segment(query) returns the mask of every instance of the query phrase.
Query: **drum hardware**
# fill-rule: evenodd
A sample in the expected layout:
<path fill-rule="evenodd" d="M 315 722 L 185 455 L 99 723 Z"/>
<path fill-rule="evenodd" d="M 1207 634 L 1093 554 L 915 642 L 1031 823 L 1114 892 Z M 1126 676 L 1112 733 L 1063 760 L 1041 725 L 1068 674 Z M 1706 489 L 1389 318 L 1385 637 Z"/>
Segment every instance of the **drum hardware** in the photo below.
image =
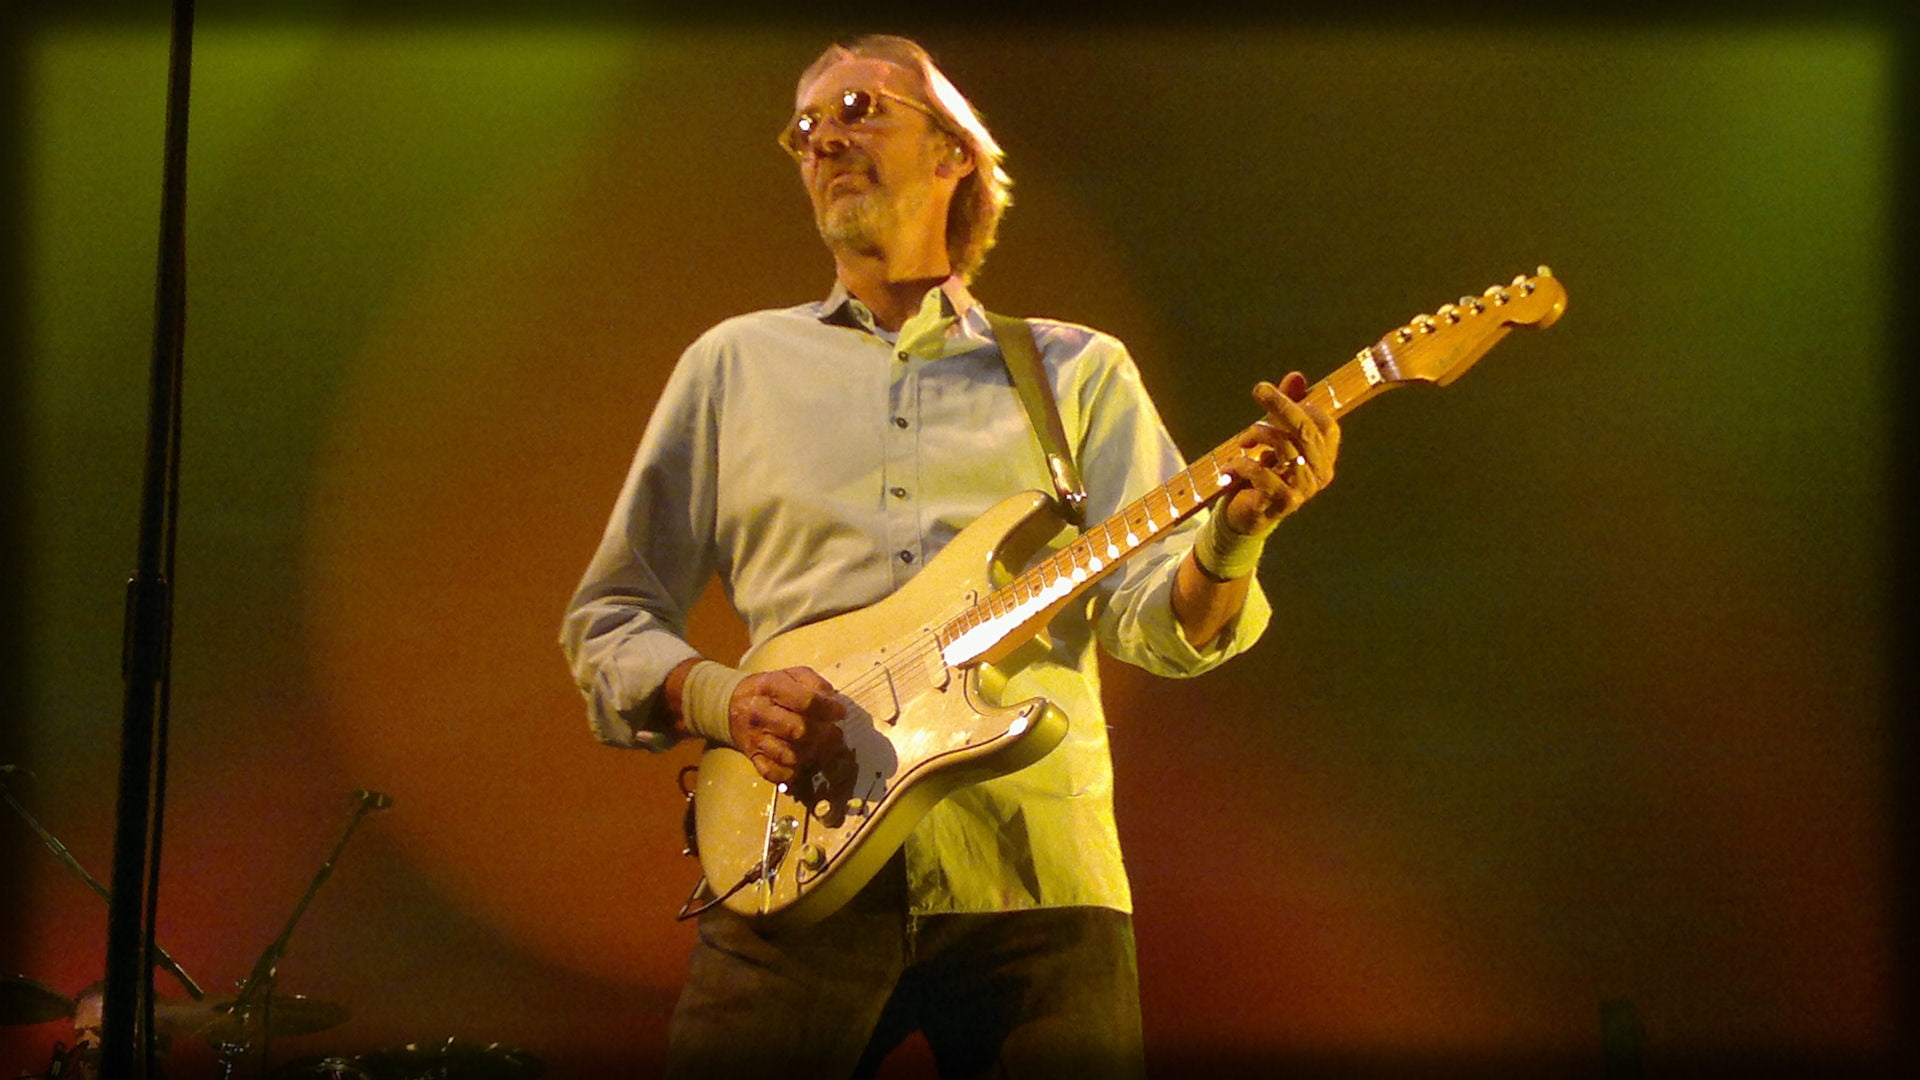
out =
<path fill-rule="evenodd" d="M 352 1057 L 311 1055 L 292 1060 L 274 1069 L 271 1075 L 272 1080 L 379 1080 L 360 1063 L 359 1059 Z"/>
<path fill-rule="evenodd" d="M 238 998 L 175 1002 L 156 1002 L 156 1023 L 177 1033 L 201 1038 L 217 1046 L 241 1042 L 249 1025 L 266 1024 L 270 1035 L 295 1036 L 325 1031 L 345 1022 L 351 1014 L 343 1005 L 298 995 L 274 995 L 260 1012 L 259 1020 L 236 1008 L 240 1003 Z"/>
<path fill-rule="evenodd" d="M 350 1015 L 344 1005 L 274 992 L 277 969 L 294 929 L 365 815 L 392 806 L 392 797 L 375 791 L 355 792 L 352 813 L 343 834 L 302 897 L 278 937 L 266 948 L 234 996 L 209 1000 L 202 989 L 156 941 L 153 946 L 154 963 L 171 973 L 190 993 L 190 999 L 153 999 L 150 979 L 143 988 L 156 1035 L 191 1035 L 211 1042 L 220 1055 L 222 1080 L 234 1080 L 240 1060 L 251 1055 L 258 1063 L 255 1075 L 264 1077 L 270 1037 L 304 1035 L 329 1029 L 343 1023 Z M 100 985 L 95 983 L 74 1000 L 27 976 L 0 977 L 0 1026 L 36 1024 L 58 1019 L 74 1020 L 77 1044 L 70 1050 L 61 1045 L 43 1076 L 92 1075 L 92 1062 L 81 1057 L 82 1050 L 98 1050 L 100 1029 Z M 14 773 L 32 774 L 14 765 L 0 766 L 0 793 L 56 857 L 111 906 L 113 894 L 83 867 L 62 842 L 13 796 L 4 779 Z"/>
<path fill-rule="evenodd" d="M 543 1073 L 545 1065 L 525 1051 L 495 1043 L 483 1045 L 454 1037 L 439 1043 L 411 1043 L 354 1057 L 331 1056 L 309 1056 L 289 1061 L 272 1072 L 270 1080 L 532 1080 Z"/>
<path fill-rule="evenodd" d="M 456 1038 L 449 1038 L 443 1042 L 430 1044 L 410 1043 L 402 1047 L 368 1053 L 360 1059 L 373 1080 L 532 1080 L 544 1071 L 543 1063 L 525 1051 L 495 1043 L 483 1045 Z"/>
<path fill-rule="evenodd" d="M 53 854 L 70 870 L 82 879 L 99 897 L 111 906 L 112 892 L 86 870 L 63 844 L 30 812 L 14 797 L 5 780 L 6 776 L 17 772 L 30 776 L 34 774 L 15 765 L 0 766 L 0 795 L 29 825 Z M 156 940 L 152 947 L 155 963 L 173 975 L 194 999 L 204 998 L 204 991 Z"/>
<path fill-rule="evenodd" d="M 247 977 L 239 983 L 239 993 L 224 1007 L 225 1018 L 209 1026 L 210 1038 L 221 1058 L 221 1080 L 236 1080 L 241 1059 L 251 1056 L 256 1064 L 252 1074 L 265 1080 L 270 1040 L 274 1034 L 302 1034 L 327 1028 L 346 1020 L 344 1008 L 297 997 L 278 996 L 274 992 L 278 968 L 294 929 L 314 896 L 329 877 L 335 863 L 364 817 L 369 813 L 390 808 L 393 800 L 385 794 L 364 790 L 355 793 L 351 812 L 343 833 L 292 912 L 280 934 L 264 950 Z M 284 1022 L 276 1014 L 284 1008 L 292 1015 Z M 303 1028 L 299 1025 L 317 1023 L 322 1026 Z"/>
<path fill-rule="evenodd" d="M 88 1080 L 95 1075 L 99 1064 L 102 1031 L 101 988 L 96 983 L 66 1003 L 62 1013 L 45 1019 L 72 1018 L 76 1039 L 70 1050 L 58 1044 L 44 1077 L 73 1077 Z M 112 892 L 81 865 L 71 851 L 13 795 L 5 779 L 18 772 L 31 778 L 32 772 L 10 764 L 0 766 L 0 796 L 18 813 L 56 858 L 111 907 L 113 900 Z M 205 993 L 157 940 L 151 942 L 152 966 L 159 966 L 173 976 L 197 1002 Z M 142 981 L 137 1026 L 144 1026 L 150 1014 L 147 1008 L 162 1004 L 153 998 L 151 976 Z M 13 995 L 27 995 L 20 1007 L 30 1008 L 34 992 L 18 984 L 10 984 L 5 993 L 9 1002 L 17 1001 Z M 163 1050 L 165 1029 L 157 1019 L 152 1021 L 157 1038 L 151 1045 L 157 1057 Z M 51 1004 L 45 994 L 37 994 L 43 1012 Z"/>

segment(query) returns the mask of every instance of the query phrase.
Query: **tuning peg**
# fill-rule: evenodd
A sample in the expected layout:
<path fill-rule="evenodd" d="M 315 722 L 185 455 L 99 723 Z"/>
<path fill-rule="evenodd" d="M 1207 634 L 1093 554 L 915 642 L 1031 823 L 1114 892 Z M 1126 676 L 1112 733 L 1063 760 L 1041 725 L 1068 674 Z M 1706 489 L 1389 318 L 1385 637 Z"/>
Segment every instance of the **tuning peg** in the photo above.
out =
<path fill-rule="evenodd" d="M 1411 324 L 1419 333 L 1428 334 L 1435 332 L 1435 326 L 1433 316 L 1422 314 L 1413 319 Z"/>
<path fill-rule="evenodd" d="M 1536 277 L 1549 278 L 1554 276 L 1550 267 L 1544 264 L 1537 266 L 1536 273 Z"/>
<path fill-rule="evenodd" d="M 1411 326 L 1403 326 L 1395 332 L 1395 336 L 1398 341 L 1403 344 L 1411 341 L 1415 336 L 1414 331 Z"/>
<path fill-rule="evenodd" d="M 1483 295 L 1497 307 L 1510 301 L 1510 296 L 1505 289 L 1499 286 L 1490 286 Z"/>
<path fill-rule="evenodd" d="M 1484 305 L 1479 298 L 1464 294 L 1457 303 L 1459 307 L 1468 309 L 1472 314 L 1478 314 L 1484 311 Z"/>
<path fill-rule="evenodd" d="M 1444 304 L 1437 310 L 1436 315 L 1443 319 L 1449 324 L 1457 324 L 1460 320 L 1460 313 L 1454 304 Z"/>

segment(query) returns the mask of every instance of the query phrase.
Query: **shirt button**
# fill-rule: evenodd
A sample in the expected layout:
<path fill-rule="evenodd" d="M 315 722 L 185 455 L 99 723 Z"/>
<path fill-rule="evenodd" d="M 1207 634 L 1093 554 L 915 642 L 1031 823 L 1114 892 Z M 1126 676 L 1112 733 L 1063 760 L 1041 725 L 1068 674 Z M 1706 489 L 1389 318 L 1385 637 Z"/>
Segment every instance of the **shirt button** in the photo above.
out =
<path fill-rule="evenodd" d="M 909 550 L 903 550 L 898 553 L 900 558 L 903 563 L 911 564 L 915 557 L 913 552 Z"/>
<path fill-rule="evenodd" d="M 910 358 L 910 354 L 905 350 L 901 350 L 896 353 L 896 359 L 902 362 L 907 362 Z"/>
<path fill-rule="evenodd" d="M 892 417 L 892 422 L 897 428 L 904 429 L 909 426 L 909 422 L 905 417 L 899 416 Z"/>
<path fill-rule="evenodd" d="M 903 487 L 896 486 L 890 489 L 890 493 L 895 497 L 901 499 L 905 499 L 908 495 L 908 491 Z"/>

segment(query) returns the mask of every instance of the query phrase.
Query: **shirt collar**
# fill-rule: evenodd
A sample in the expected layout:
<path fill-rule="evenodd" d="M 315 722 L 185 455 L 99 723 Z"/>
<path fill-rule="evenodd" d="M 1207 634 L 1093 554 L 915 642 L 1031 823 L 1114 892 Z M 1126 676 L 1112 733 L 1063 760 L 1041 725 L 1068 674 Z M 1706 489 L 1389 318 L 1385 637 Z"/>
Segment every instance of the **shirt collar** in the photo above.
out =
<path fill-rule="evenodd" d="M 936 359 L 972 351 L 991 344 L 992 339 L 985 311 L 956 274 L 927 292 L 918 311 L 901 327 L 897 345 L 900 350 L 921 358 Z M 837 281 L 819 309 L 821 321 L 876 332 L 876 327 L 870 310 L 847 290 L 843 282 Z"/>

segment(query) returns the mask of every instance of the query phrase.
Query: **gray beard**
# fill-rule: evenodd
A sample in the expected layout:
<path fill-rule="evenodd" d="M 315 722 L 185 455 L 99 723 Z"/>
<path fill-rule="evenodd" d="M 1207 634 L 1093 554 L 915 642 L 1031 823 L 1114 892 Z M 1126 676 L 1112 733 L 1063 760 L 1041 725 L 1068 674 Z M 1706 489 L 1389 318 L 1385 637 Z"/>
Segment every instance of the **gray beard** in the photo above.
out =
<path fill-rule="evenodd" d="M 817 219 L 817 228 L 822 239 L 832 249 L 843 249 L 866 255 L 878 254 L 890 204 L 877 191 L 868 191 L 850 198 L 843 199 L 826 209 Z"/>

